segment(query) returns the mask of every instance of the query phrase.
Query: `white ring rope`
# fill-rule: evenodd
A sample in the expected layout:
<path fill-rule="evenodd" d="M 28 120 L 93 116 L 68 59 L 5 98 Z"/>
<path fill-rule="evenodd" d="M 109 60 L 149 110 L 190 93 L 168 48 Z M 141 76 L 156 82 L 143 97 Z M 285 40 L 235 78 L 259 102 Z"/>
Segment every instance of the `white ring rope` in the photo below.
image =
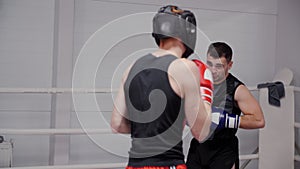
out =
<path fill-rule="evenodd" d="M 39 166 L 21 167 L 3 168 L 0 169 L 100 169 L 117 168 L 123 168 L 128 164 L 126 163 L 104 163 L 102 164 L 93 164 L 71 165 L 63 165 L 45 166 Z"/>
<path fill-rule="evenodd" d="M 118 91 L 116 89 L 102 88 L 0 88 L 0 93 L 21 93 L 21 94 L 25 93 L 29 93 L 46 94 L 52 94 L 73 93 L 109 93 Z"/>
<path fill-rule="evenodd" d="M 247 88 L 251 91 L 259 91 L 259 89 L 255 86 L 247 86 Z"/>
<path fill-rule="evenodd" d="M 87 134 L 85 133 L 94 134 L 114 134 L 111 129 L 84 129 L 86 130 L 80 129 L 62 129 L 55 128 L 57 129 L 0 129 L 0 133 L 2 134 L 21 135 L 62 135 L 75 134 L 79 135 L 80 134 Z"/>
<path fill-rule="evenodd" d="M 294 91 L 296 92 L 300 92 L 300 87 L 294 87 Z"/>
<path fill-rule="evenodd" d="M 249 154 L 247 155 L 239 155 L 239 159 L 242 160 L 256 159 L 259 159 L 259 154 Z"/>
<path fill-rule="evenodd" d="M 0 129 L 0 134 L 24 135 L 54 135 L 83 134 L 89 133 L 90 134 L 115 134 L 109 129 L 77 129 L 72 129 Z M 100 88 L 93 89 L 89 88 L 80 88 L 76 89 L 68 88 L 0 88 L 0 93 L 29 93 L 51 94 L 74 93 L 108 93 L 115 92 L 118 91 L 114 89 Z M 74 165 L 65 165 L 45 166 L 41 166 L 19 167 L 11 167 L 14 169 L 89 169 L 112 168 L 124 168 L 128 163 L 102 163 L 104 164 Z M 239 155 L 240 160 L 259 159 L 259 154 L 250 154 L 246 155 Z M 248 87 L 250 91 L 258 91 L 257 87 Z M 294 92 L 300 92 L 300 87 L 294 87 Z M 300 161 L 300 155 L 295 155 L 295 161 Z M 300 123 L 294 123 L 295 128 L 300 128 Z M 10 168 L 3 168 L 6 169 L 12 169 Z"/>

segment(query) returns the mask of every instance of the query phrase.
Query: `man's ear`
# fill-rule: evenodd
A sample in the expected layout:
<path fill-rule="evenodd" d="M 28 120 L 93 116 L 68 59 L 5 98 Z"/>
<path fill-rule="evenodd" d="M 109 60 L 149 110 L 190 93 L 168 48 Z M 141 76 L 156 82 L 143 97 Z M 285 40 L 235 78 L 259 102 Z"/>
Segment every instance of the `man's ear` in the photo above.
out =
<path fill-rule="evenodd" d="M 232 65 L 233 65 L 233 61 L 230 61 L 228 64 L 229 69 L 231 69 Z"/>

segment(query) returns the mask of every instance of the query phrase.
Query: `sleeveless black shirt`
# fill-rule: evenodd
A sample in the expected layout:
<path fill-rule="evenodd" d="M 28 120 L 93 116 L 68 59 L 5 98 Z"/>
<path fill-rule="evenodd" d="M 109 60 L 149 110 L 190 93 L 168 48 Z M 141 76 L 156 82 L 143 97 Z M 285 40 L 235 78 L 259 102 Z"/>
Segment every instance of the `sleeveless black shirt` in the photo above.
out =
<path fill-rule="evenodd" d="M 211 105 L 222 108 L 226 111 L 231 114 L 235 114 L 240 115 L 241 111 L 237 103 L 234 99 L 235 92 L 237 88 L 239 85 L 243 85 L 244 84 L 231 74 L 230 75 L 230 72 L 225 81 L 220 84 L 214 85 L 214 97 L 213 104 Z M 213 136 L 212 134 L 213 139 L 231 139 L 236 136 L 235 135 L 237 131 L 237 129 L 225 128 L 223 129 L 219 129 L 215 130 Z"/>
<path fill-rule="evenodd" d="M 132 67 L 130 71 L 124 86 L 125 97 L 131 128 L 131 148 L 129 152 L 129 161 L 128 166 L 170 166 L 184 163 L 184 157 L 182 147 L 182 143 L 183 121 L 185 117 L 183 109 L 183 101 L 173 90 L 170 85 L 168 74 L 169 65 L 178 57 L 171 55 L 167 55 L 160 57 L 156 57 L 150 54 L 149 54 L 137 60 Z"/>

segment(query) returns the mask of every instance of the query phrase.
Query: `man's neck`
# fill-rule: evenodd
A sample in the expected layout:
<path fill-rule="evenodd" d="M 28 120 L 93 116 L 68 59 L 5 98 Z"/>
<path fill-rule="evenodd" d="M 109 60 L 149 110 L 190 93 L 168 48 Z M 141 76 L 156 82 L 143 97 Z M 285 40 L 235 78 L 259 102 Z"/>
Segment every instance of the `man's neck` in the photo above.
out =
<path fill-rule="evenodd" d="M 179 58 L 181 58 L 185 50 L 185 48 L 181 41 L 177 39 L 173 38 L 167 38 L 169 39 L 161 40 L 160 43 L 159 49 L 158 51 L 153 53 L 155 56 L 162 56 L 168 54 L 174 55 L 175 56 Z"/>
<path fill-rule="evenodd" d="M 160 49 L 152 53 L 154 56 L 158 57 L 166 55 L 173 55 L 179 58 L 181 58 L 182 54 L 182 52 L 175 50 L 170 49 L 166 50 L 159 48 Z"/>

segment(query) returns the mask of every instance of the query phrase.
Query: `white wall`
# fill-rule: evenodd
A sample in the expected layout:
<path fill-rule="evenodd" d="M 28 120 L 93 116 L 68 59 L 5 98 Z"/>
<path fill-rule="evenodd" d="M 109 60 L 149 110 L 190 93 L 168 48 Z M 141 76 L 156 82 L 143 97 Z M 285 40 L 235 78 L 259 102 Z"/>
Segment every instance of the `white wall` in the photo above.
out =
<path fill-rule="evenodd" d="M 294 78 L 292 84 L 299 87 L 300 85 L 300 69 L 299 65 L 300 61 L 299 51 L 300 45 L 300 19 L 299 21 L 300 13 L 299 9 L 300 7 L 300 1 L 294 0 L 289 0 L 285 1 L 281 0 L 278 0 L 278 6 L 277 29 L 277 34 L 276 57 L 276 64 L 275 62 L 276 71 L 286 67 L 291 69 L 294 74 Z M 295 104 L 296 102 L 295 111 L 295 118 L 298 123 L 300 120 L 300 106 L 299 102 L 300 98 L 300 94 L 298 91 L 295 95 Z M 297 144 L 299 145 L 300 136 L 299 129 L 296 133 Z M 295 166 L 295 168 L 300 167 L 299 161 Z"/>
<path fill-rule="evenodd" d="M 277 70 L 286 67 L 290 68 L 294 73 L 294 79 L 293 84 L 296 86 L 300 86 L 300 69 L 299 65 L 300 61 L 299 53 L 300 41 L 300 28 L 299 30 L 300 22 L 299 18 L 300 14 L 300 1 L 294 0 L 289 0 L 285 1 L 281 0 L 278 0 L 278 6 L 277 29 L 277 36 L 276 55 L 276 59 L 275 66 Z"/>
<path fill-rule="evenodd" d="M 50 0 L 1 0 L 0 3 L 0 68 L 0 87 L 51 87 L 52 81 L 53 34 L 54 12 L 54 1 Z M 40 95 L 30 94 L 26 95 L 10 94 L 0 94 L 0 128 L 50 128 L 50 123 L 49 119 L 51 109 L 50 105 L 51 97 L 48 95 Z M 49 153 L 49 136 L 5 136 L 14 140 L 14 161 L 16 166 L 37 165 L 47 165 Z"/>
<path fill-rule="evenodd" d="M 273 1 L 254 1 L 246 3 L 242 3 L 238 1 L 231 1 L 231 3 L 224 3 L 217 1 L 202 1 L 183 3 L 179 1 L 172 2 L 176 4 L 192 8 L 197 17 L 198 26 L 211 41 L 217 41 L 219 40 L 228 42 L 234 48 L 234 67 L 231 71 L 248 85 L 254 86 L 258 83 L 267 81 L 272 79 L 274 72 L 275 66 L 276 26 L 276 18 L 277 4 Z M 79 52 L 80 48 L 93 33 L 107 23 L 120 17 L 138 12 L 156 11 L 163 2 L 157 1 L 148 2 L 144 1 L 136 1 L 132 0 L 121 3 L 113 1 L 76 1 L 75 24 L 75 39 L 74 58 Z M 126 41 L 116 45 L 107 55 L 102 63 L 96 78 L 96 84 L 102 87 L 109 87 L 112 80 L 112 75 L 115 68 L 125 57 L 135 51 L 150 47 L 155 47 L 153 40 L 147 35 L 145 36 L 127 38 Z M 257 130 L 247 131 L 241 130 L 238 135 L 241 139 L 240 148 L 241 146 L 241 154 L 248 154 L 256 149 L 258 133 Z M 207 48 L 208 43 L 204 40 L 198 38 L 197 52 L 201 54 L 201 59 L 203 59 Z M 257 161 L 249 164 L 248 168 L 257 168 Z M 76 147 L 82 143 L 78 140 L 72 144 Z M 188 147 L 188 142 L 191 136 L 188 135 L 185 146 Z M 105 105 L 104 109 L 109 111 L 104 113 L 109 113 L 110 108 Z M 87 156 L 83 152 L 82 157 Z M 114 62 L 109 64 L 110 60 Z M 94 148 L 93 152 L 98 150 Z M 108 104 L 106 100 L 104 104 Z M 151 20 L 146 21 L 151 23 Z M 116 145 L 119 142 L 115 141 Z"/>
<path fill-rule="evenodd" d="M 212 41 L 226 41 L 233 47 L 234 51 L 232 73 L 241 79 L 247 85 L 252 86 L 272 79 L 281 62 L 276 54 L 276 44 L 276 39 L 281 33 L 276 31 L 277 22 L 280 23 L 280 15 L 277 16 L 277 0 L 260 0 L 246 1 L 230 0 L 225 2 L 215 0 L 211 1 L 203 0 L 184 2 L 179 0 L 173 1 L 163 1 L 156 0 L 149 2 L 145 0 L 129 0 L 125 1 L 107 0 L 75 0 L 74 15 L 74 40 L 72 44 L 61 44 L 69 47 L 73 45 L 73 66 L 75 66 L 80 50 L 93 33 L 112 21 L 128 15 L 143 12 L 156 12 L 161 5 L 168 4 L 176 4 L 182 7 L 191 9 L 196 15 L 199 29 Z M 55 0 L 0 0 L 0 48 L 1 54 L 0 71 L 1 87 L 51 87 L 53 83 L 52 78 L 55 71 L 59 77 L 63 78 L 56 67 L 52 65 L 54 56 L 55 28 Z M 51 110 L 51 97 L 38 95 L 22 95 L 0 94 L 0 128 L 50 128 Z M 123 154 L 127 154 L 128 138 L 107 135 L 94 138 L 100 140 L 92 140 L 85 136 L 70 136 L 69 154 L 63 156 L 69 156 L 69 163 L 73 164 L 111 162 L 126 162 L 126 158 L 114 155 L 111 151 Z M 148 48 L 157 47 L 149 33 L 136 36 L 131 36 L 122 40 L 111 48 L 96 71 L 95 83 L 97 87 L 111 88 L 114 72 L 123 59 L 134 52 Z M 13 137 L 15 143 L 14 160 L 14 166 L 37 165 L 47 165 L 49 156 L 53 155 L 49 149 L 49 137 L 45 136 L 5 136 L 9 139 Z M 85 119 L 91 125 L 107 128 L 112 104 L 112 96 L 108 94 L 97 94 L 97 101 L 105 118 L 100 120 L 91 115 L 98 112 L 96 108 L 88 106 L 77 113 L 75 111 L 69 112 L 70 124 L 64 125 L 76 128 L 80 126 L 79 119 L 82 123 Z M 249 154 L 257 147 L 257 130 L 246 131 L 241 129 L 238 134 L 240 141 L 241 154 Z M 208 43 L 207 39 L 198 39 L 197 52 L 203 60 Z M 113 29 L 111 36 L 125 30 L 120 27 Z M 257 167 L 257 161 L 249 164 L 248 169 Z M 145 21 L 145 25 L 149 24 L 149 30 L 151 30 L 151 18 Z M 103 44 L 111 38 L 103 39 Z M 36 151 L 32 151 L 33 146 L 37 146 Z M 133 23 L 124 26 L 135 26 Z M 185 140 L 190 140 L 190 134 Z M 69 57 L 61 54 L 60 57 Z M 189 147 L 187 142 L 184 147 Z M 63 39 L 68 37 L 61 35 Z M 122 62 L 123 66 L 127 64 Z"/>

